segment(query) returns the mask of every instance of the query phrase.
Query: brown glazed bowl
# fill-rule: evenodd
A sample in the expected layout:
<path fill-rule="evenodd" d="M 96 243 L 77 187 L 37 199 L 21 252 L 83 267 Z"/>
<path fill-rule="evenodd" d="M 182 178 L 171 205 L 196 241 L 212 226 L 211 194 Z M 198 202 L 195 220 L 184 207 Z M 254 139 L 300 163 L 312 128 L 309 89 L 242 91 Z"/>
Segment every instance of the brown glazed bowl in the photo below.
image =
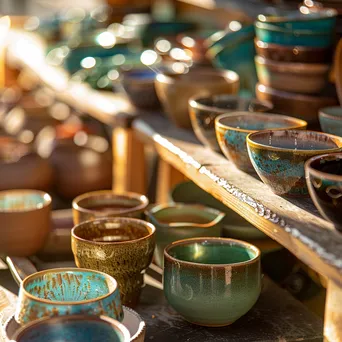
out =
<path fill-rule="evenodd" d="M 262 41 L 255 38 L 255 47 L 257 55 L 273 61 L 284 62 L 307 63 L 331 63 L 332 55 L 332 48 L 320 48 L 301 46 L 287 46 L 278 44 L 274 44 L 266 43 Z"/>
<path fill-rule="evenodd" d="M 330 66 L 327 64 L 314 64 L 296 63 L 273 61 L 260 56 L 256 56 L 255 59 L 256 68 L 259 81 L 266 86 L 271 87 L 275 89 L 289 91 L 297 93 L 314 94 L 318 93 L 324 89 L 327 83 Z"/>
<path fill-rule="evenodd" d="M 41 157 L 31 149 L 29 145 L 19 142 L 16 138 L 0 136 L 0 190 L 21 189 L 34 189 L 47 191 L 51 188 L 53 180 L 53 170 L 49 162 Z"/>
<path fill-rule="evenodd" d="M 155 246 L 155 227 L 151 224 L 142 220 L 130 218 L 116 217 L 118 218 L 106 218 L 87 221 L 75 226 L 72 231 L 72 249 L 77 267 L 92 269 L 106 273 L 114 277 L 117 281 L 119 285 L 122 303 L 125 305 L 132 307 L 138 303 L 142 287 L 144 286 L 144 275 L 145 271 L 151 263 Z"/>
<path fill-rule="evenodd" d="M 290 92 L 277 90 L 259 83 L 256 85 L 256 95 L 259 100 L 271 102 L 274 106 L 274 111 L 285 114 L 297 117 L 308 122 L 309 126 L 317 127 L 319 123 L 318 118 L 318 113 L 320 108 L 337 105 L 337 99 L 332 96 L 317 96 L 297 94 Z"/>
<path fill-rule="evenodd" d="M 273 107 L 271 103 L 259 101 L 255 99 L 247 99 L 234 95 L 219 94 L 221 95 L 214 95 L 206 97 L 200 96 L 195 96 L 189 99 L 189 113 L 193 129 L 197 137 L 204 145 L 209 147 L 213 150 L 219 152 L 221 151 L 216 138 L 215 129 L 215 120 L 217 116 L 224 113 L 228 113 L 236 111 L 264 112 L 271 111 Z"/>
<path fill-rule="evenodd" d="M 227 71 L 218 70 L 207 68 L 198 68 L 194 69 L 190 69 L 189 73 L 177 74 L 166 73 L 162 74 L 158 74 L 155 82 L 157 94 L 163 106 L 166 113 L 176 126 L 189 129 L 191 125 L 190 117 L 188 111 L 188 102 L 191 97 L 195 95 L 210 95 L 226 93 L 227 94 L 236 94 L 239 90 L 239 76 L 235 72 L 226 70 Z"/>
<path fill-rule="evenodd" d="M 149 202 L 146 196 L 139 194 L 130 192 L 124 193 L 116 193 L 110 190 L 105 190 L 101 191 L 98 191 L 86 193 L 75 198 L 72 203 L 73 211 L 73 220 L 75 225 L 85 221 L 87 221 L 103 217 L 116 217 L 120 216 L 124 217 L 143 218 L 143 211 L 148 207 Z"/>
<path fill-rule="evenodd" d="M 51 198 L 47 193 L 36 190 L 10 190 L 0 192 L 0 221 L 1 223 L 0 254 L 15 256 L 31 256 L 40 250 L 44 245 L 50 231 L 51 220 L 50 216 L 51 206 Z"/>
<path fill-rule="evenodd" d="M 342 40 L 341 38 L 336 48 L 335 57 L 334 56 L 335 61 L 334 66 L 335 64 L 335 73 L 336 87 L 339 100 L 339 101 L 342 106 Z"/>

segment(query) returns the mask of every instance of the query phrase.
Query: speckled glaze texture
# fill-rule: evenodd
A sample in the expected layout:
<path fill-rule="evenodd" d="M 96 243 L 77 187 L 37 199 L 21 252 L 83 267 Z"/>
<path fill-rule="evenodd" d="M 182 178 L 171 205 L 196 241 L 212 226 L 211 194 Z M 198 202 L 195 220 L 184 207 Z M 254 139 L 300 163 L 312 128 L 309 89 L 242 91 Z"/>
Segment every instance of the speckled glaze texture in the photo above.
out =
<path fill-rule="evenodd" d="M 109 190 L 104 190 L 100 191 L 96 191 L 83 194 L 75 198 L 72 203 L 73 211 L 73 220 L 75 225 L 85 221 L 87 221 L 103 217 L 116 217 L 120 216 L 136 218 L 143 218 L 143 214 L 149 202 L 146 196 L 137 193 L 129 192 L 119 194 Z M 96 206 L 112 206 L 110 205 L 119 207 L 114 209 L 104 211 L 96 210 Z"/>
<path fill-rule="evenodd" d="M 247 243 L 233 239 L 202 238 L 178 241 L 167 247 L 164 256 L 164 293 L 170 305 L 189 322 L 205 326 L 221 326 L 230 325 L 249 311 L 258 299 L 261 289 L 260 252 L 257 248 Z M 208 257 L 212 259 L 211 263 L 200 263 Z M 193 244 L 193 248 L 187 248 Z"/>
<path fill-rule="evenodd" d="M 337 230 L 342 231 L 342 153 L 335 153 L 333 154 L 328 154 L 314 157 L 308 160 L 305 165 L 306 180 L 310 195 L 316 207 L 324 218 L 334 223 Z"/>
<path fill-rule="evenodd" d="M 175 241 L 188 238 L 201 237 L 220 237 L 222 232 L 222 220 L 225 216 L 225 214 L 217 210 L 200 205 L 184 204 L 171 204 L 167 205 L 158 205 L 146 212 L 146 216 L 151 223 L 155 225 L 156 229 L 156 239 L 155 260 L 158 265 L 163 267 L 164 250 L 166 246 Z M 191 217 L 191 222 L 183 220 L 187 217 Z M 170 221 L 167 223 L 164 221 Z"/>
<path fill-rule="evenodd" d="M 123 304 L 131 307 L 136 305 L 140 296 L 141 289 L 144 285 L 143 276 L 146 269 L 151 263 L 155 246 L 155 227 L 151 224 L 138 219 L 118 217 L 119 218 L 107 218 L 84 222 L 74 227 L 72 231 L 72 249 L 77 266 L 96 270 L 104 272 L 114 277 L 118 282 L 121 295 L 121 299 Z"/>
<path fill-rule="evenodd" d="M 291 117 L 267 113 L 259 113 L 237 112 L 230 114 L 221 114 L 216 120 L 216 130 L 217 140 L 223 153 L 228 159 L 234 163 L 236 167 L 246 172 L 254 173 L 255 171 L 248 154 L 246 142 L 246 138 L 249 133 L 267 129 L 305 129 L 307 125 L 305 121 Z"/>
<path fill-rule="evenodd" d="M 327 133 L 342 136 L 342 107 L 328 107 L 320 109 L 319 114 L 319 119 L 322 130 Z"/>
<path fill-rule="evenodd" d="M 102 273 L 83 269 L 71 268 L 55 269 L 38 272 L 24 279 L 19 292 L 19 300 L 15 316 L 16 320 L 19 324 L 23 325 L 41 318 L 46 317 L 80 314 L 105 315 L 120 321 L 124 318 L 120 299 L 120 295 L 116 281 L 112 278 Z"/>
<path fill-rule="evenodd" d="M 129 342 L 130 338 L 128 330 L 121 324 L 119 322 L 104 316 L 99 317 L 95 316 L 71 315 L 72 316 L 56 317 L 42 319 L 27 325 L 17 332 L 14 338 L 15 341 L 20 342 L 103 342 L 107 341 L 116 342 Z"/>
<path fill-rule="evenodd" d="M 310 158 L 316 155 L 333 152 L 339 152 L 342 148 L 342 138 L 335 136 L 323 133 L 311 131 L 286 130 L 284 131 L 268 131 L 253 133 L 247 137 L 248 152 L 253 165 L 256 171 L 264 183 L 270 187 L 272 191 L 279 195 L 283 195 L 295 197 L 308 197 L 308 189 L 305 182 L 304 163 Z"/>

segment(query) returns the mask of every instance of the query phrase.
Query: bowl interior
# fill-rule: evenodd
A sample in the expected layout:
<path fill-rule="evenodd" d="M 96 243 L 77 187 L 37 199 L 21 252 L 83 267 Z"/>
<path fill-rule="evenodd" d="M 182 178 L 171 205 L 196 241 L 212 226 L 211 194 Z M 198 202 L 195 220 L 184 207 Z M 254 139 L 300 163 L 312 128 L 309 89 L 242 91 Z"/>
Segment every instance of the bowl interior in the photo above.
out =
<path fill-rule="evenodd" d="M 310 167 L 314 169 L 315 170 L 332 175 L 342 176 L 342 154 L 329 154 L 331 155 L 327 155 L 320 157 L 316 158 L 310 162 Z"/>
<path fill-rule="evenodd" d="M 42 208 L 51 202 L 51 198 L 47 193 L 31 191 L 11 190 L 9 191 L 4 191 L 0 192 L 0 212 L 17 212 L 34 210 Z"/>
<path fill-rule="evenodd" d="M 95 299 L 106 295 L 113 292 L 115 289 L 115 284 L 107 277 L 103 274 L 89 271 L 76 271 L 78 270 L 69 271 L 65 270 L 59 271 L 55 269 L 54 272 L 39 272 L 25 279 L 23 283 L 23 286 L 26 291 L 34 297 L 53 302 L 80 302 Z"/>
<path fill-rule="evenodd" d="M 183 261 L 201 264 L 233 264 L 246 262 L 255 259 L 258 255 L 257 250 L 247 245 L 243 245 L 232 241 L 226 242 L 223 240 L 204 240 L 200 241 L 188 242 L 180 244 L 172 245 L 167 249 L 167 253 L 174 258 Z"/>
<path fill-rule="evenodd" d="M 342 107 L 339 107 L 335 106 L 337 107 L 330 107 L 324 108 L 320 110 L 321 113 L 326 114 L 340 118 L 342 118 Z"/>

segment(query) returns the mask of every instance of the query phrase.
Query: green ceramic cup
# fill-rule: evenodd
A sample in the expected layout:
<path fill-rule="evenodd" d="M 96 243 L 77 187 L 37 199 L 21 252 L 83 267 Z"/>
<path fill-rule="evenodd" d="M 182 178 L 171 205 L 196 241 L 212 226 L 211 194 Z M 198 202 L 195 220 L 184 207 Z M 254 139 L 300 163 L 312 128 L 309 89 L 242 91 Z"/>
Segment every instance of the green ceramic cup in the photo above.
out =
<path fill-rule="evenodd" d="M 147 218 L 156 228 L 156 239 L 155 260 L 158 266 L 163 267 L 163 262 L 164 250 L 166 246 L 175 241 L 188 238 L 201 237 L 220 237 L 222 232 L 222 220 L 225 216 L 225 214 L 219 211 L 202 205 L 184 204 L 166 204 L 164 205 L 158 205 L 145 212 Z"/>
<path fill-rule="evenodd" d="M 164 293 L 170 305 L 185 319 L 194 324 L 213 327 L 230 325 L 249 311 L 256 302 L 260 294 L 261 286 L 260 253 L 259 249 L 248 243 L 237 240 L 221 238 L 194 238 L 175 242 L 166 247 L 164 254 L 164 274 L 163 279 Z"/>

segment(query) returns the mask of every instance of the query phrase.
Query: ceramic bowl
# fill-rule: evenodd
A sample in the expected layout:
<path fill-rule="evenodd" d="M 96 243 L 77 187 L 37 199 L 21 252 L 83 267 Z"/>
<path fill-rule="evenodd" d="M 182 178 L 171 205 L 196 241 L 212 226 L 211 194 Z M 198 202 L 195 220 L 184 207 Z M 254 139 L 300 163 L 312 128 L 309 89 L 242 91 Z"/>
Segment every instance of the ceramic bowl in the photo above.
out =
<path fill-rule="evenodd" d="M 248 99 L 232 95 L 214 95 L 209 97 L 195 96 L 189 100 L 189 109 L 190 117 L 193 129 L 198 139 L 205 145 L 216 151 L 221 152 L 216 138 L 215 127 L 215 118 L 219 115 L 225 113 L 236 111 L 266 112 L 272 110 L 273 107 L 271 103 L 267 102 L 263 102 L 253 99 Z"/>
<path fill-rule="evenodd" d="M 75 198 L 72 203 L 73 211 L 73 219 L 75 225 L 85 221 L 103 217 L 115 217 L 120 216 L 138 218 L 142 218 L 144 210 L 145 210 L 149 203 L 147 197 L 143 195 L 129 192 L 125 193 L 116 193 L 110 190 L 103 190 L 101 191 L 97 191 L 86 193 Z"/>
<path fill-rule="evenodd" d="M 342 39 L 340 39 L 335 51 L 335 58 L 334 56 L 335 64 L 334 62 L 335 73 L 336 87 L 339 100 L 341 105 L 342 105 Z"/>
<path fill-rule="evenodd" d="M 164 250 L 167 245 L 175 241 L 188 238 L 209 236 L 212 237 L 220 237 L 222 230 L 222 219 L 224 218 L 225 214 L 217 210 L 200 205 L 186 204 L 174 204 L 158 205 L 145 212 L 148 219 L 156 228 L 156 239 L 155 262 L 161 267 L 163 267 L 163 260 Z"/>
<path fill-rule="evenodd" d="M 122 303 L 130 307 L 134 306 L 138 303 L 142 287 L 144 286 L 143 274 L 152 261 L 153 254 L 155 246 L 155 228 L 152 224 L 138 219 L 118 217 L 116 218 L 106 218 L 83 222 L 73 228 L 72 233 L 72 249 L 77 266 L 101 271 L 111 275 L 117 280 L 120 290 Z"/>
<path fill-rule="evenodd" d="M 266 58 L 266 59 L 281 62 L 302 63 L 327 64 L 331 63 L 332 55 L 332 48 L 317 48 L 302 46 L 287 46 L 276 44 L 269 44 L 257 39 L 256 38 L 254 42 L 257 55 Z"/>
<path fill-rule="evenodd" d="M 319 114 L 319 119 L 322 130 L 326 133 L 342 136 L 342 107 L 336 107 L 328 107 L 320 109 Z"/>
<path fill-rule="evenodd" d="M 268 185 L 275 194 L 296 197 L 308 196 L 308 190 L 305 182 L 304 167 L 304 163 L 311 157 L 325 153 L 338 152 L 342 150 L 342 138 L 324 133 L 314 131 L 286 130 L 280 130 L 276 131 L 263 131 L 251 134 L 247 136 L 247 143 L 249 155 L 252 163 L 256 171 L 264 183 Z"/>
<path fill-rule="evenodd" d="M 257 39 L 262 41 L 266 43 L 276 44 L 288 46 L 297 46 L 295 45 L 310 47 L 321 48 L 325 48 L 329 47 L 333 44 L 334 38 L 333 32 L 327 31 L 313 31 L 301 29 L 297 29 L 295 30 L 287 28 L 280 27 L 273 24 L 265 23 L 258 21 L 255 24 L 255 30 Z"/>
<path fill-rule="evenodd" d="M 47 341 L 52 342 L 58 342 L 62 341 L 69 342 L 100 342 L 104 341 L 121 342 L 130 342 L 130 334 L 126 327 L 122 324 L 115 320 L 105 316 L 73 315 L 68 315 L 68 316 L 45 318 L 31 323 L 20 329 L 15 335 L 14 340 L 18 342 L 43 342 Z"/>
<path fill-rule="evenodd" d="M 231 114 L 223 114 L 216 118 L 215 124 L 217 139 L 223 154 L 238 168 L 247 172 L 254 172 L 254 169 L 249 157 L 247 149 L 246 140 L 247 135 L 255 131 L 274 129 L 272 130 L 283 129 L 305 129 L 307 125 L 306 121 L 283 115 L 264 113 L 236 112 Z"/>
<path fill-rule="evenodd" d="M 16 309 L 15 318 L 20 325 L 24 325 L 40 318 L 76 314 L 105 315 L 120 321 L 123 319 L 123 314 L 118 287 L 116 280 L 110 276 L 104 273 L 87 269 L 69 268 L 56 268 L 33 273 L 22 281 L 19 292 L 19 301 Z"/>
<path fill-rule="evenodd" d="M 187 128 L 191 128 L 191 123 L 188 111 L 188 102 L 191 97 L 198 94 L 210 95 L 226 93 L 227 94 L 236 94 L 239 89 L 239 77 L 234 71 L 222 71 L 206 68 L 198 68 L 194 69 L 190 69 L 190 73 L 178 74 L 158 74 L 156 78 L 156 88 L 157 94 L 163 106 L 166 113 L 169 117 L 178 127 Z"/>
<path fill-rule="evenodd" d="M 40 250 L 43 246 L 49 234 L 51 221 L 50 215 L 51 211 L 51 197 L 47 193 L 36 190 L 9 190 L 0 192 L 0 220 L 2 223 L 0 245 L 0 253 L 5 255 L 18 256 L 31 256 Z"/>
<path fill-rule="evenodd" d="M 295 116 L 308 122 L 309 127 L 312 126 L 316 128 L 318 125 L 318 113 L 320 108 L 337 105 L 337 101 L 336 97 L 324 95 L 317 96 L 309 95 L 297 94 L 290 92 L 277 90 L 259 83 L 256 87 L 256 95 L 259 100 L 264 101 L 270 101 L 274 106 L 274 111 L 281 113 Z"/>
<path fill-rule="evenodd" d="M 164 254 L 164 271 L 163 280 L 165 296 L 171 306 L 185 319 L 194 324 L 213 327 L 230 325 L 250 310 L 256 302 L 260 294 L 261 288 L 260 252 L 255 246 L 238 240 L 218 238 L 198 238 L 178 241 L 173 243 L 166 248 Z"/>
<path fill-rule="evenodd" d="M 334 223 L 337 229 L 342 232 L 342 153 L 333 153 L 313 157 L 305 163 L 306 180 L 310 195 L 316 207 L 325 219 Z"/>
<path fill-rule="evenodd" d="M 307 64 L 301 63 L 279 62 L 268 60 L 260 56 L 256 56 L 255 61 L 258 78 L 261 83 L 272 88 L 280 90 L 289 91 L 297 93 L 316 94 L 322 91 L 325 87 L 328 81 L 328 75 L 330 67 L 328 64 Z"/>

